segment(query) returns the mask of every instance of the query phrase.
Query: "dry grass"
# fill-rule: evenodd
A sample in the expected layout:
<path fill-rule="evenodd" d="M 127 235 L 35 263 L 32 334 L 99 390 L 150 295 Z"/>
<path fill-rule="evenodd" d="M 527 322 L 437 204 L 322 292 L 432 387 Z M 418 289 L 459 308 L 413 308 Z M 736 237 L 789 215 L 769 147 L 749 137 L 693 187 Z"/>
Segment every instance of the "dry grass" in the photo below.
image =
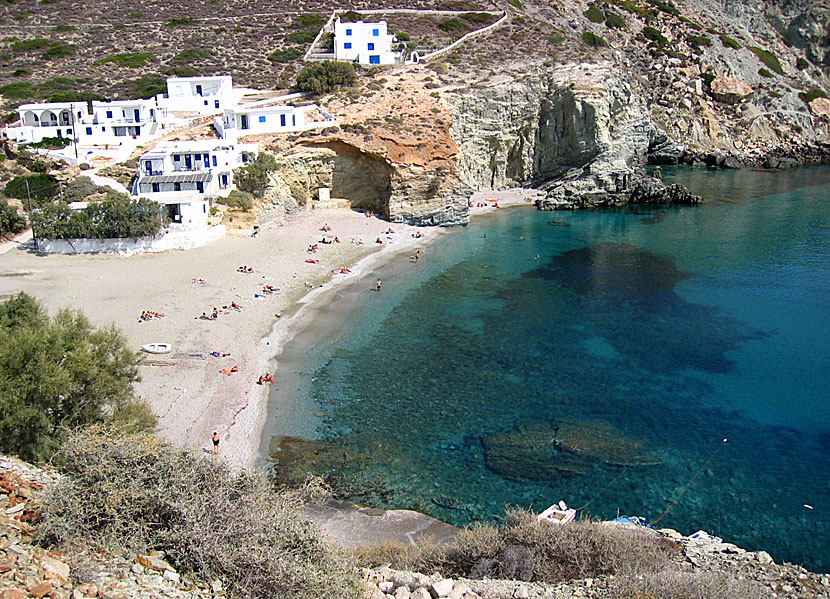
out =
<path fill-rule="evenodd" d="M 248 471 L 232 476 L 224 464 L 211 456 L 195 455 L 148 435 L 124 435 L 105 429 L 74 433 L 63 447 L 58 460 L 64 474 L 58 485 L 43 498 L 43 520 L 38 527 L 39 543 L 71 547 L 99 547 L 131 553 L 142 553 L 154 549 L 163 551 L 173 566 L 199 581 L 222 579 L 232 596 L 288 598 L 329 597 L 356 599 L 362 596 L 361 584 L 352 562 L 328 543 L 319 530 L 302 516 L 299 508 L 306 502 L 325 496 L 323 487 L 312 483 L 299 490 L 276 494 L 261 476 Z"/>

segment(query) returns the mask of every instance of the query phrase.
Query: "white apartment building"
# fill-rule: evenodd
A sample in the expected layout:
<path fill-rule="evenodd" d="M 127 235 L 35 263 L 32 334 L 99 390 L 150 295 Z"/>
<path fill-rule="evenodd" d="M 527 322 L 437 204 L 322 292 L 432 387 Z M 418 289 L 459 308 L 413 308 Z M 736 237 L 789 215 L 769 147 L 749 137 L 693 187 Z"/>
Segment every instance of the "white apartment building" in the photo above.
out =
<path fill-rule="evenodd" d="M 254 135 L 266 133 L 283 133 L 300 132 L 316 128 L 335 126 L 337 123 L 333 116 L 313 104 L 304 106 L 295 106 L 291 104 L 277 104 L 265 105 L 259 104 L 239 104 L 225 110 L 223 117 L 215 117 L 214 126 L 222 137 L 229 140 L 234 140 L 243 135 Z"/>
<path fill-rule="evenodd" d="M 387 21 L 342 23 L 339 17 L 335 20 L 334 31 L 334 48 L 335 60 L 344 61 L 354 61 L 364 65 L 389 65 L 394 64 L 400 55 L 392 50 L 394 36 L 387 33 Z"/>
<path fill-rule="evenodd" d="M 167 92 L 156 97 L 157 104 L 171 112 L 197 112 L 202 115 L 219 114 L 227 107 L 233 105 L 236 99 L 230 74 L 222 76 L 192 77 L 171 77 L 166 80 Z"/>
<path fill-rule="evenodd" d="M 192 227 L 206 225 L 209 208 L 216 196 L 227 196 L 234 188 L 233 169 L 245 166 L 257 152 L 257 144 L 236 144 L 220 139 L 161 143 L 153 150 L 141 155 L 132 192 L 135 196 L 146 197 L 162 205 L 173 222 Z"/>
<path fill-rule="evenodd" d="M 161 123 L 166 120 L 166 112 L 158 107 L 154 100 L 124 100 L 108 102 L 95 101 L 24 104 L 18 107 L 20 125 L 13 127 L 7 127 L 4 131 L 9 138 L 17 142 L 35 143 L 49 137 L 76 139 L 79 145 L 120 145 L 127 141 L 145 141 L 161 134 Z"/>

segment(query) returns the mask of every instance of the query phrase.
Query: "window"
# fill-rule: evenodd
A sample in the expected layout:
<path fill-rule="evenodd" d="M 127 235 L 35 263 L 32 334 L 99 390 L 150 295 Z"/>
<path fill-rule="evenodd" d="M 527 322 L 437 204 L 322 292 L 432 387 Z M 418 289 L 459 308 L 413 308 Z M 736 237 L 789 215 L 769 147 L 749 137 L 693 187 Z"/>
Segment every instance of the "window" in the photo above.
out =
<path fill-rule="evenodd" d="M 285 127 L 286 125 L 286 116 L 285 114 L 281 114 L 280 117 L 280 126 Z"/>
<path fill-rule="evenodd" d="M 248 161 L 248 157 L 247 153 L 242 153 L 241 155 L 241 159 L 243 163 L 247 163 Z"/>
<path fill-rule="evenodd" d="M 181 191 L 181 183 L 177 182 L 175 182 L 174 185 L 174 191 Z"/>
<path fill-rule="evenodd" d="M 266 116 L 259 116 L 258 121 L 261 123 L 265 123 L 266 121 Z"/>
<path fill-rule="evenodd" d="M 152 183 L 152 192 L 154 193 L 158 193 L 160 190 L 159 183 Z"/>
<path fill-rule="evenodd" d="M 205 204 L 203 204 L 203 213 L 207 213 L 207 205 Z"/>
<path fill-rule="evenodd" d="M 220 107 L 220 102 L 217 100 L 215 100 L 214 103 L 214 107 L 217 109 L 221 108 Z"/>
<path fill-rule="evenodd" d="M 292 114 L 292 126 L 296 126 L 296 115 Z"/>
<path fill-rule="evenodd" d="M 82 117 L 82 112 L 80 111 L 78 111 L 77 115 L 78 119 L 81 119 Z"/>
<path fill-rule="evenodd" d="M 373 43 L 368 43 L 368 49 L 369 51 L 373 51 L 375 48 L 375 44 Z"/>
<path fill-rule="evenodd" d="M 68 136 L 72 136 L 73 132 L 72 129 L 68 129 L 67 128 L 66 133 Z"/>
<path fill-rule="evenodd" d="M 179 162 L 180 160 L 180 156 L 176 154 L 177 155 L 173 155 L 173 158 L 174 162 Z"/>
<path fill-rule="evenodd" d="M 194 160 L 198 161 L 201 160 L 201 153 L 196 153 L 194 157 Z"/>
<path fill-rule="evenodd" d="M 347 42 L 345 43 L 344 44 L 344 49 L 351 49 L 352 47 L 352 46 L 351 42 Z"/>
<path fill-rule="evenodd" d="M 106 117 L 108 118 L 112 118 L 113 116 L 113 112 L 111 110 L 107 110 L 106 113 Z"/>
<path fill-rule="evenodd" d="M 347 36 L 351 36 L 352 34 L 352 29 L 348 28 L 346 30 L 346 34 Z"/>
<path fill-rule="evenodd" d="M 375 36 L 379 36 L 379 29 L 373 29 L 372 31 L 372 35 Z"/>
<path fill-rule="evenodd" d="M 92 127 L 86 127 L 86 135 L 92 136 L 91 135 L 93 134 Z"/>
<path fill-rule="evenodd" d="M 102 132 L 106 132 L 106 127 L 103 127 L 101 128 Z"/>
<path fill-rule="evenodd" d="M 380 56 L 378 55 L 370 55 L 369 58 L 369 63 L 372 64 L 380 64 Z"/>
<path fill-rule="evenodd" d="M 218 164 L 217 163 L 217 158 L 214 154 L 214 156 L 212 156 L 212 164 L 215 168 Z"/>

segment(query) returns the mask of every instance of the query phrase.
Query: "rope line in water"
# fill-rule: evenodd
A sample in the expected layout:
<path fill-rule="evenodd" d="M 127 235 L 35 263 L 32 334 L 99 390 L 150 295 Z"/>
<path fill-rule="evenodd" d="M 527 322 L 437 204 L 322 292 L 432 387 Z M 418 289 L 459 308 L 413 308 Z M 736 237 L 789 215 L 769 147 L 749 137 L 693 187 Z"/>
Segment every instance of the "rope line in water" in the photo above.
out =
<path fill-rule="evenodd" d="M 689 481 L 679 494 L 675 498 L 658 519 L 646 525 L 646 526 L 650 527 L 662 520 L 678 501 L 694 481 L 702 472 L 720 450 L 728 441 L 725 437 L 721 443 L 712 453 L 706 461 Z"/>
<path fill-rule="evenodd" d="M 576 508 L 575 507 L 576 511 L 581 511 L 589 505 L 600 496 L 624 474 L 631 466 L 625 466 L 623 470 L 613 479 L 596 495 L 585 504 L 583 506 Z"/>

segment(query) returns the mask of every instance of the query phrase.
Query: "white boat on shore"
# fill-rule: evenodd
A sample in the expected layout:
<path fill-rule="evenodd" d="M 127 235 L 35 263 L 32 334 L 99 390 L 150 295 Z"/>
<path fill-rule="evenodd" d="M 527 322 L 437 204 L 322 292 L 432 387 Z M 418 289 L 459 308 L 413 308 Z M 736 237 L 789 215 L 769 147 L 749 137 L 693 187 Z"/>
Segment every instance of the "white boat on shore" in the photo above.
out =
<path fill-rule="evenodd" d="M 556 524 L 562 525 L 572 521 L 576 515 L 576 509 L 568 508 L 567 504 L 561 500 L 558 504 L 554 504 L 542 512 L 537 516 L 537 520 L 542 521 L 547 521 Z"/>
<path fill-rule="evenodd" d="M 172 344 L 168 343 L 149 343 L 141 346 L 141 349 L 146 352 L 154 354 L 160 354 L 169 353 L 172 349 Z"/>

